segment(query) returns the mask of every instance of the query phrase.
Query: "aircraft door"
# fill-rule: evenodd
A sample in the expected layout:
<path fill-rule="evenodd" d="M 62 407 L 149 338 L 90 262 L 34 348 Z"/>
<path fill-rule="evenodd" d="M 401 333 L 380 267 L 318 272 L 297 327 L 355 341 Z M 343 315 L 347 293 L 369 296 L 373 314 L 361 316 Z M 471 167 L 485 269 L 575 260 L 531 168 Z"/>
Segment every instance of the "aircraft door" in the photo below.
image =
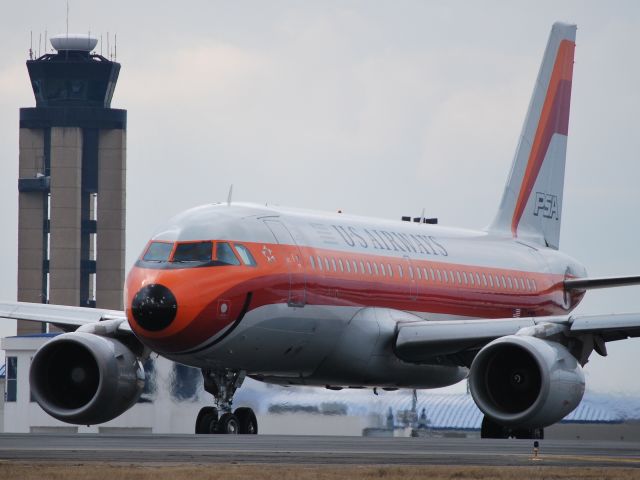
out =
<path fill-rule="evenodd" d="M 275 237 L 277 244 L 287 247 L 287 255 L 285 259 L 289 277 L 289 291 L 288 306 L 303 307 L 305 303 L 306 279 L 303 263 L 302 254 L 295 240 L 290 232 L 287 228 L 281 221 L 274 219 L 264 220 L 265 224 Z"/>
<path fill-rule="evenodd" d="M 417 274 L 416 269 L 412 264 L 411 259 L 405 255 L 404 257 L 406 270 L 407 270 L 406 274 L 406 278 L 409 284 L 409 293 L 411 301 L 415 301 L 417 297 L 417 283 L 416 278 Z"/>

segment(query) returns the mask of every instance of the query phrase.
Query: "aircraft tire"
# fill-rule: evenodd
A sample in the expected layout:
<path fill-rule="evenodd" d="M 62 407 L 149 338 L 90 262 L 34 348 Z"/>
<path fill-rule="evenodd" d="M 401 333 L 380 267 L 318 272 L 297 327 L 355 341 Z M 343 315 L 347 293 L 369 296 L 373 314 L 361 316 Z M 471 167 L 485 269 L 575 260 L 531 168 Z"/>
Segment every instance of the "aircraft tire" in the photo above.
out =
<path fill-rule="evenodd" d="M 221 416 L 217 423 L 217 433 L 222 434 L 238 434 L 240 425 L 238 418 L 233 413 L 227 412 Z"/>
<path fill-rule="evenodd" d="M 216 433 L 217 426 L 218 420 L 218 412 L 216 408 L 208 406 L 210 407 L 203 407 L 200 411 L 198 415 L 196 420 L 195 431 L 196 434 L 209 434 Z"/>
<path fill-rule="evenodd" d="M 500 439 L 504 439 L 509 438 L 509 432 L 507 428 L 499 424 L 485 415 L 483 418 L 481 426 L 481 438 Z"/>
<path fill-rule="evenodd" d="M 257 419 L 254 412 L 251 408 L 242 407 L 235 410 L 234 415 L 238 418 L 239 424 L 239 434 L 258 434 L 258 426 Z"/>

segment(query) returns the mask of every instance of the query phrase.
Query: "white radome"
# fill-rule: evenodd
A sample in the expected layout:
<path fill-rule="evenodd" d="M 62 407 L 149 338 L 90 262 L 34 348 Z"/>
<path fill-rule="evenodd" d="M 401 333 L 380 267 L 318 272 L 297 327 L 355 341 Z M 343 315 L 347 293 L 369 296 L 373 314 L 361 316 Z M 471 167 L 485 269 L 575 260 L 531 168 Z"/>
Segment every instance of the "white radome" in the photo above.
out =
<path fill-rule="evenodd" d="M 87 34 L 59 34 L 50 38 L 51 45 L 58 51 L 72 50 L 77 51 L 85 51 L 90 52 L 95 48 L 99 40 Z"/>

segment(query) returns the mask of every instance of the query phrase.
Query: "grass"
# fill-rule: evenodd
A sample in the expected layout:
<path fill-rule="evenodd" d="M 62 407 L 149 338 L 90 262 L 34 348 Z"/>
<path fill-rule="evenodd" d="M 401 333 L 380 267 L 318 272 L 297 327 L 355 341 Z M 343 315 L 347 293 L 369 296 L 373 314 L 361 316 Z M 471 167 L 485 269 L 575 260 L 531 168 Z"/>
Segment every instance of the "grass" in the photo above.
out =
<path fill-rule="evenodd" d="M 527 479 L 553 480 L 612 479 L 640 479 L 640 470 L 629 468 L 595 468 L 541 466 L 537 467 L 490 467 L 468 466 L 464 467 L 442 466 L 340 466 L 256 465 L 229 465 L 213 464 L 188 466 L 184 465 L 154 465 L 89 463 L 76 465 L 5 461 L 0 461 L 0 479 L 5 480 L 19 479 L 24 480 L 46 479 L 57 480 L 103 480 L 110 479 L 153 480 L 202 480 L 206 479 L 235 480 L 309 480 L 359 479 L 410 480 L 427 479 L 431 480 L 468 479 L 520 480 Z"/>

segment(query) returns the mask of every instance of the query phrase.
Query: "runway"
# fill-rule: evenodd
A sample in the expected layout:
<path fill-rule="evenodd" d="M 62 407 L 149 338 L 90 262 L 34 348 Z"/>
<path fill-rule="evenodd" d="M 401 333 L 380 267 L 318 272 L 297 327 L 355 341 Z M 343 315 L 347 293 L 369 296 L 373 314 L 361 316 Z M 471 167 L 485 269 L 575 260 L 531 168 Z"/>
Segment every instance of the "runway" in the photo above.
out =
<path fill-rule="evenodd" d="M 34 461 L 52 463 L 82 462 L 181 464 L 233 463 L 238 464 L 300 464 L 365 465 L 469 465 L 502 466 L 546 465 L 561 466 L 610 466 L 640 468 L 640 443 L 577 441 L 540 441 L 540 460 L 532 460 L 533 441 L 527 440 L 493 440 L 426 438 L 384 438 L 305 436 L 216 436 L 174 435 L 0 434 L 0 460 Z"/>

